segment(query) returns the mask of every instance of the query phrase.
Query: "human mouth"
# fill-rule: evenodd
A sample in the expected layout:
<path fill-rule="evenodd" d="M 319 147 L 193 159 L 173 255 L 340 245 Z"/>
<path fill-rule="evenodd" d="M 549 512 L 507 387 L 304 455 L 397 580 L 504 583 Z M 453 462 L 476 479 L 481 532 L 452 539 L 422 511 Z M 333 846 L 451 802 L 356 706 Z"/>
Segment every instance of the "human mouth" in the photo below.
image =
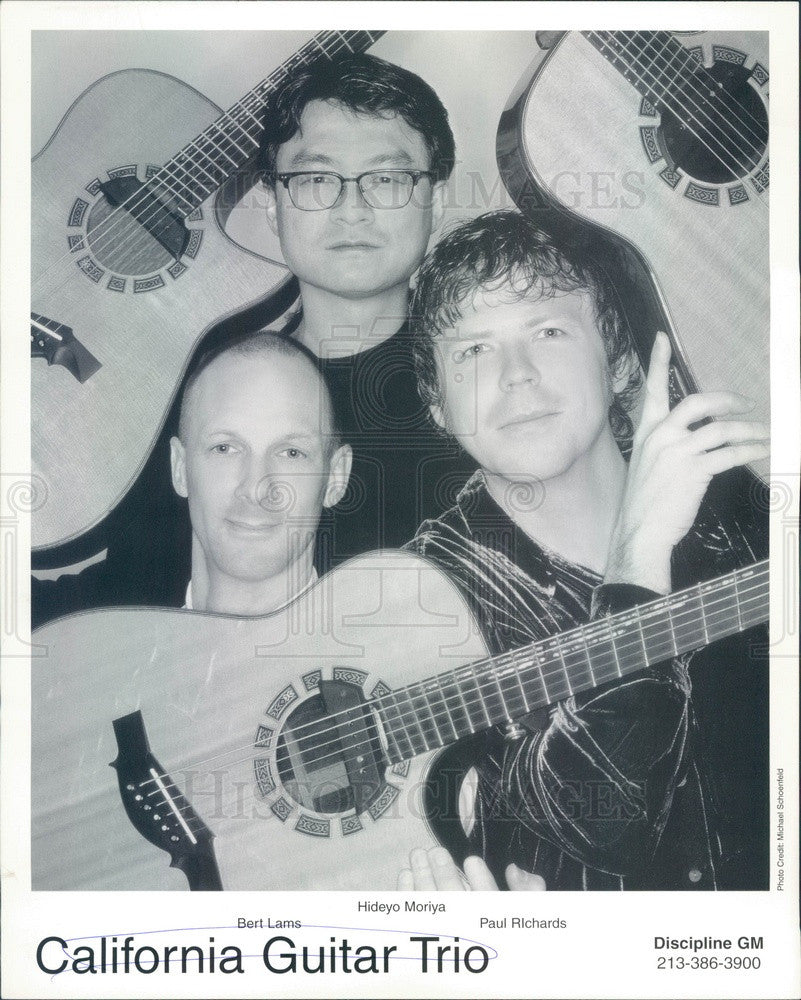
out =
<path fill-rule="evenodd" d="M 350 241 L 343 240 L 329 245 L 328 249 L 335 251 L 367 252 L 379 249 L 380 245 L 358 240 Z"/>
<path fill-rule="evenodd" d="M 524 427 L 555 415 L 559 411 L 534 411 L 515 415 L 500 425 L 500 430 L 513 430 Z"/>
<path fill-rule="evenodd" d="M 254 521 L 227 519 L 227 523 L 234 531 L 248 535 L 258 535 L 267 533 L 277 527 L 278 523 L 271 521 Z"/>

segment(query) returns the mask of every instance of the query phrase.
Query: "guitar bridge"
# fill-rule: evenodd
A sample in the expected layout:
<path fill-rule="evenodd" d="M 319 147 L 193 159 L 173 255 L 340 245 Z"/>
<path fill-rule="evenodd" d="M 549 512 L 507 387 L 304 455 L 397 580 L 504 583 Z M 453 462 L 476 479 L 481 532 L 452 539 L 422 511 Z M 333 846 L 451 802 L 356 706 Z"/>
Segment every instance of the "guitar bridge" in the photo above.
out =
<path fill-rule="evenodd" d="M 186 876 L 191 890 L 222 890 L 222 885 L 213 848 L 213 834 L 197 815 L 184 795 L 163 769 L 151 752 L 141 712 L 137 711 L 112 721 L 119 752 L 111 765 L 117 772 L 120 792 L 125 810 L 134 827 L 146 840 L 170 854 L 170 866 L 181 869 Z"/>

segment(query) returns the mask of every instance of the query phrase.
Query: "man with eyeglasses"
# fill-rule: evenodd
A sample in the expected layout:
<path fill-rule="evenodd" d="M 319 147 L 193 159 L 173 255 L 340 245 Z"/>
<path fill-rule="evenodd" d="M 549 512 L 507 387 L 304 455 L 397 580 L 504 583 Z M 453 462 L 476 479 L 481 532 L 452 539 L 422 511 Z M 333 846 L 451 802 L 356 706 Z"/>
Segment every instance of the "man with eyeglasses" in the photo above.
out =
<path fill-rule="evenodd" d="M 365 550 L 399 546 L 414 532 L 421 516 L 434 512 L 448 499 L 450 487 L 474 467 L 451 442 L 433 430 L 417 392 L 411 338 L 407 322 L 409 284 L 443 215 L 446 184 L 455 160 L 455 145 L 446 110 L 430 86 L 413 73 L 370 55 L 359 54 L 296 73 L 279 89 L 266 110 L 264 138 L 259 161 L 267 191 L 269 224 L 279 237 L 284 258 L 300 284 L 300 307 L 284 330 L 320 357 L 333 393 L 339 421 L 355 452 L 349 495 L 323 520 L 317 559 L 322 569 Z"/>

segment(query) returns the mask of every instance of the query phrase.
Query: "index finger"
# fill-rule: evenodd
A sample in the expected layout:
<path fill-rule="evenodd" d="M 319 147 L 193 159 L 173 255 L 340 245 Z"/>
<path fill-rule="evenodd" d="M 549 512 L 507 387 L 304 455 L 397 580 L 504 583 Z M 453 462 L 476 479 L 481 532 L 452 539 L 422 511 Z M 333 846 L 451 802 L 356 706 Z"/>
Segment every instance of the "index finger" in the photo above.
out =
<path fill-rule="evenodd" d="M 657 331 L 649 360 L 649 367 L 645 385 L 645 398 L 640 427 L 648 430 L 669 414 L 669 366 L 671 354 L 671 345 L 667 334 L 662 331 Z"/>

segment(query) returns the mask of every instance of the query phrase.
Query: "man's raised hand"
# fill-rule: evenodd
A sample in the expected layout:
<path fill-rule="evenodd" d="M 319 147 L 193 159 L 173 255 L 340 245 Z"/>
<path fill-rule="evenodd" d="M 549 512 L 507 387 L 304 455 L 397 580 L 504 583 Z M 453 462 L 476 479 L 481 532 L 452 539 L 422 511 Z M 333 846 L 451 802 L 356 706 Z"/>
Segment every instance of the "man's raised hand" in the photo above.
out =
<path fill-rule="evenodd" d="M 765 424 L 747 417 L 754 404 L 744 396 L 726 391 L 690 394 L 670 411 L 668 382 L 671 347 L 666 333 L 658 332 L 654 342 L 646 385 L 642 418 L 634 437 L 632 454 L 619 516 L 613 532 L 605 582 L 621 582 L 640 585 L 661 593 L 671 592 L 670 559 L 672 549 L 690 529 L 712 476 L 768 455 L 769 430 Z M 712 417 L 713 421 L 697 426 Z"/>

